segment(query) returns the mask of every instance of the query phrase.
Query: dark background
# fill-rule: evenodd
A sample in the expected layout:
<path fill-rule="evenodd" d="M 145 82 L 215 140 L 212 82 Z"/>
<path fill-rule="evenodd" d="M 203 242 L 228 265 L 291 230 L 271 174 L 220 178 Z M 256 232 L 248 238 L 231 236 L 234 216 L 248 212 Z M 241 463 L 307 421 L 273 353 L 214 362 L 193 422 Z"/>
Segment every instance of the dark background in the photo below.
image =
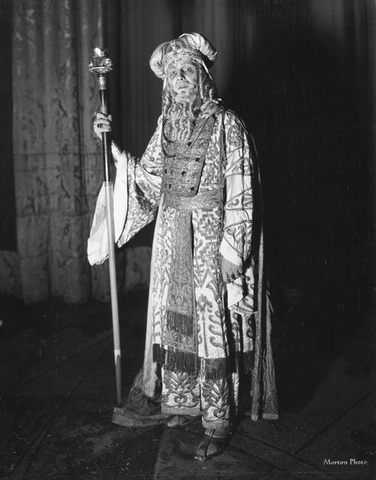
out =
<path fill-rule="evenodd" d="M 362 328 L 371 329 L 372 308 L 374 297 L 374 266 L 375 148 L 374 96 L 375 84 L 374 67 L 376 11 L 374 3 L 367 1 L 304 1 L 296 0 L 280 1 L 233 1 L 228 21 L 232 28 L 229 37 L 218 55 L 218 64 L 225 56 L 226 64 L 219 73 L 213 67 L 213 73 L 226 106 L 236 111 L 244 120 L 255 139 L 261 163 L 265 206 L 266 237 L 269 271 L 279 325 L 288 325 L 288 335 L 295 349 L 334 350 Z M 175 19 L 173 36 L 197 28 L 197 11 L 204 9 L 205 1 L 186 1 L 178 4 L 171 2 L 171 14 Z M 112 26 L 107 44 L 116 52 L 116 43 L 126 41 L 127 32 L 119 30 L 116 39 L 113 35 L 117 20 L 121 26 L 126 13 L 120 1 L 109 8 L 108 21 Z M 143 148 L 119 128 L 117 134 L 125 145 L 130 145 L 139 155 Z M 156 91 L 155 119 L 160 111 L 160 81 L 151 77 L 150 87 Z M 112 111 L 119 126 L 131 120 L 131 113 Z M 114 95 L 133 95 L 112 77 Z M 134 240 L 143 243 L 151 242 L 151 229 L 147 229 Z M 207 25 L 202 33 L 217 45 Z M 145 138 L 153 131 L 154 123 L 146 123 Z M 149 75 L 147 63 L 141 75 Z M 220 42 L 217 31 L 213 28 L 214 37 Z M 225 70 L 225 79 L 218 74 Z"/>
<path fill-rule="evenodd" d="M 184 32 L 198 31 L 208 37 L 219 50 L 218 63 L 212 71 L 226 106 L 236 111 L 244 120 L 255 139 L 260 159 L 264 192 L 267 259 L 276 312 L 275 333 L 278 353 L 292 362 L 299 357 L 300 367 L 295 374 L 303 376 L 318 375 L 316 357 L 346 346 L 346 341 L 362 332 L 373 334 L 374 273 L 375 141 L 375 52 L 376 15 L 374 2 L 365 0 L 279 0 L 229 1 L 223 29 L 212 10 L 210 19 L 204 16 L 208 2 L 195 0 L 163 2 L 167 14 L 168 33 L 161 24 L 160 32 L 148 35 L 147 22 L 154 22 L 142 8 L 130 19 L 127 1 L 104 1 L 106 42 L 119 69 L 110 77 L 110 109 L 114 119 L 116 137 L 129 150 L 140 156 L 154 128 L 160 109 L 161 82 L 149 71 L 148 59 L 155 46 Z M 0 36 L 3 66 L 0 70 L 2 109 L 0 124 L 0 250 L 16 250 L 16 230 L 11 126 L 12 110 L 11 69 L 3 68 L 10 63 L 12 25 L 9 16 L 9 2 L 2 0 L 0 4 Z M 124 56 L 124 45 L 129 45 L 135 31 L 143 43 L 139 51 L 136 39 L 126 53 L 129 57 L 142 55 L 143 68 L 137 73 L 148 86 L 148 95 L 154 102 L 145 110 L 142 97 L 127 84 L 127 70 L 135 67 Z M 152 225 L 134 238 L 131 245 L 151 245 Z M 143 126 L 138 136 L 132 135 L 126 125 L 134 121 Z M 288 372 L 277 372 L 282 380 Z"/>

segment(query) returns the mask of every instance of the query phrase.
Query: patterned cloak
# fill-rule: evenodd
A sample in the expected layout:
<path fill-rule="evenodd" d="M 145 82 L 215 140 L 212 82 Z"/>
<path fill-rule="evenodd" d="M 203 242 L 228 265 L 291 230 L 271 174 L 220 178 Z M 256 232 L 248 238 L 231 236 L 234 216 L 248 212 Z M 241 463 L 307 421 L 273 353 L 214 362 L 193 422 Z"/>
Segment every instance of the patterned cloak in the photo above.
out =
<path fill-rule="evenodd" d="M 210 198 L 219 190 L 223 200 L 218 203 L 200 201 L 190 211 L 190 234 L 192 245 L 192 262 L 194 301 L 195 307 L 197 354 L 202 365 L 215 376 L 231 355 L 237 357 L 244 374 L 249 373 L 251 381 L 247 402 L 252 420 L 278 418 L 278 411 L 271 340 L 271 325 L 272 309 L 264 271 L 264 254 L 260 178 L 254 146 L 242 122 L 233 112 L 218 108 L 214 115 L 214 124 L 208 141 L 196 198 Z M 181 208 L 166 200 L 166 195 L 162 190 L 165 161 L 165 152 L 163 148 L 163 117 L 159 118 L 157 127 L 142 158 L 138 159 L 126 152 L 112 151 L 117 169 L 114 192 L 115 233 L 118 247 L 122 246 L 140 230 L 156 218 L 153 246 L 143 374 L 143 393 L 151 398 L 156 396 L 160 381 L 158 374 L 158 363 L 162 360 L 155 353 L 175 344 L 177 339 L 168 327 L 167 312 L 171 290 L 171 277 L 178 278 L 173 272 L 176 236 L 182 216 Z M 88 257 L 91 264 L 104 262 L 108 254 L 103 191 L 99 195 L 88 247 Z M 221 255 L 231 262 L 244 268 L 244 277 L 225 285 L 221 277 Z M 180 331 L 177 343 L 184 344 L 186 332 Z M 171 365 L 172 372 L 179 365 Z M 228 370 L 224 375 L 232 374 Z"/>

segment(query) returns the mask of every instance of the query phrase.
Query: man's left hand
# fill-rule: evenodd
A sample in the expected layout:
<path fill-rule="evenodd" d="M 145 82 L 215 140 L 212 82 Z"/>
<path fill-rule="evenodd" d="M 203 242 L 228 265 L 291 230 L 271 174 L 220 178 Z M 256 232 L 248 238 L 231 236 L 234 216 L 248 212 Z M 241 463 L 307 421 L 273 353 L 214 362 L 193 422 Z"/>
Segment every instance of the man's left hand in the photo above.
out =
<path fill-rule="evenodd" d="M 226 283 L 230 283 L 232 282 L 242 275 L 242 267 L 235 264 L 227 260 L 223 257 L 222 258 L 222 273 L 223 281 Z"/>

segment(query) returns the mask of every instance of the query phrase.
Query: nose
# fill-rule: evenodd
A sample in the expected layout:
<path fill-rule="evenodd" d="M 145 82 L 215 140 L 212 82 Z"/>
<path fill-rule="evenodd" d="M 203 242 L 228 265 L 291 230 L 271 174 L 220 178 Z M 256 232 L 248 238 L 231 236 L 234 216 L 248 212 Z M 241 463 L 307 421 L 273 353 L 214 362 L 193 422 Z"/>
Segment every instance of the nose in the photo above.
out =
<path fill-rule="evenodd" d="M 178 72 L 177 78 L 180 80 L 181 79 L 185 79 L 184 71 L 181 69 L 179 69 Z"/>

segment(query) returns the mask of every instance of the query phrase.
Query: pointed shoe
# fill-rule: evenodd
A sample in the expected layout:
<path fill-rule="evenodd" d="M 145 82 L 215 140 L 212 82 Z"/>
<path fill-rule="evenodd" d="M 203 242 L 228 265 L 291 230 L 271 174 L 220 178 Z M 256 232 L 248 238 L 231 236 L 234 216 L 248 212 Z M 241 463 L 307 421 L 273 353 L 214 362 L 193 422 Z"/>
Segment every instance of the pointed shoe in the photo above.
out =
<path fill-rule="evenodd" d="M 205 461 L 211 458 L 219 455 L 223 453 L 229 442 L 230 438 L 230 433 L 228 429 L 206 429 L 204 434 L 199 444 L 194 459 L 201 461 Z"/>

